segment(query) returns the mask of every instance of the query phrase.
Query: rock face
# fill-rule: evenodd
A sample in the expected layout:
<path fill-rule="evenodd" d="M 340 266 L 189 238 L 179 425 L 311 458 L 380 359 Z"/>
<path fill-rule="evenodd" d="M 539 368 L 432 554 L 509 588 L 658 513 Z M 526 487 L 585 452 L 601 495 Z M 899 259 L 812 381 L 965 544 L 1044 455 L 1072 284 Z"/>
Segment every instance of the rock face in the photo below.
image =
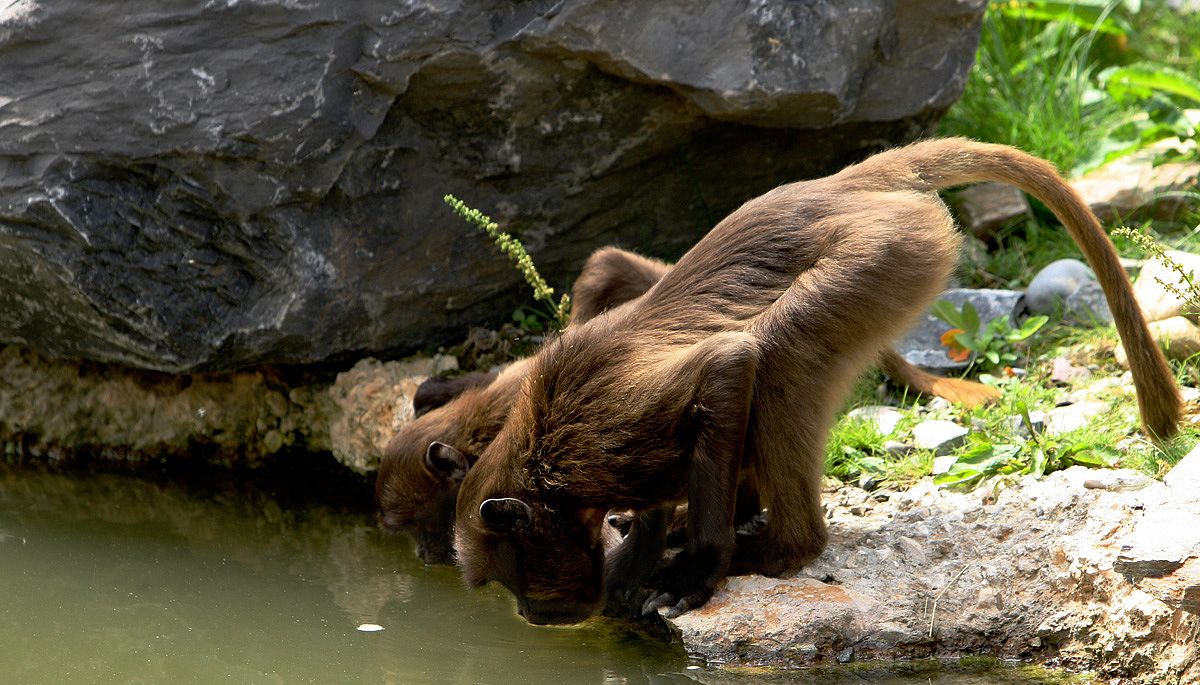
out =
<path fill-rule="evenodd" d="M 449 192 L 492 215 L 524 241 L 550 283 L 562 289 L 592 248 L 614 242 L 653 255 L 676 256 L 735 205 L 781 182 L 829 172 L 879 147 L 930 133 L 941 113 L 959 96 L 973 60 L 984 0 L 864 0 L 791 3 L 776 0 L 639 3 L 604 1 L 367 2 L 231 0 L 206 3 L 21 1 L 0 10 L 0 342 L 22 344 L 52 357 L 110 361 L 170 372 L 231 369 L 264 362 L 301 363 L 403 352 L 463 335 L 468 324 L 497 323 L 526 298 L 519 276 L 480 234 L 448 213 L 440 199 Z"/>
<path fill-rule="evenodd" d="M 1121 549 L 1113 567 L 1139 588 L 1174 608 L 1200 615 L 1200 488 L 1200 449 L 1195 449 L 1164 477 L 1163 486 L 1148 492 L 1145 513 Z"/>

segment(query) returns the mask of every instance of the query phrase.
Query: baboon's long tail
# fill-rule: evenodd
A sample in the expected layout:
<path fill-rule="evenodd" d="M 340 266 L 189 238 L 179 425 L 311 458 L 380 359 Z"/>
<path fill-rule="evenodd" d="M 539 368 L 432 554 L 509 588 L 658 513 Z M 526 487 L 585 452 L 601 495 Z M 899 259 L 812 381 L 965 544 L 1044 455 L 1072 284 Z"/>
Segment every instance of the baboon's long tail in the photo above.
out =
<path fill-rule="evenodd" d="M 1097 219 L 1074 189 L 1064 181 L 1052 164 L 1008 146 L 981 143 L 959 138 L 948 138 L 922 142 L 877 155 L 858 166 L 867 176 L 856 178 L 870 185 L 873 181 L 893 180 L 892 189 L 909 188 L 920 191 L 933 192 L 958 185 L 986 181 L 1000 181 L 1020 188 L 1046 205 L 1064 225 L 1095 272 L 1104 292 L 1126 351 L 1137 390 L 1142 421 L 1149 432 L 1160 440 L 1175 435 L 1181 412 L 1182 400 L 1173 374 L 1148 328 L 1129 281 L 1112 244 Z"/>

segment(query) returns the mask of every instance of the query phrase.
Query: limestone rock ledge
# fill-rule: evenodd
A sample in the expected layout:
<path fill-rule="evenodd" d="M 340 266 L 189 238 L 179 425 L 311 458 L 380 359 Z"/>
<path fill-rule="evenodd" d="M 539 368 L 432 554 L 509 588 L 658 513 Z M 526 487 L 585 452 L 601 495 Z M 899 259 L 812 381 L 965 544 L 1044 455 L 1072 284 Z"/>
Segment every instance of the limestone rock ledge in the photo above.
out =
<path fill-rule="evenodd" d="M 17 345 L 0 348 L 0 439 L 8 453 L 27 452 L 52 460 L 91 456 L 123 461 L 202 459 L 207 462 L 253 467 L 290 449 L 331 453 L 340 463 L 361 474 L 374 472 L 388 440 L 402 424 L 412 418 L 412 396 L 423 378 L 457 366 L 456 358 L 444 355 L 385 362 L 367 358 L 339 374 L 296 373 L 265 367 L 251 371 L 207 374 L 173 375 L 135 371 L 123 366 L 50 360 Z"/>
<path fill-rule="evenodd" d="M 1140 522 L 1200 514 L 1194 498 L 1171 497 L 1171 488 L 1158 481 L 1135 493 L 1086 488 L 1084 483 L 1098 478 L 1097 472 L 1075 466 L 1039 481 L 1023 480 L 1000 492 L 953 493 L 924 482 L 909 491 L 891 494 L 846 488 L 826 499 L 832 541 L 823 555 L 792 578 L 776 579 L 753 576 L 728 578 L 708 605 L 669 621 L 689 651 L 712 662 L 790 667 L 857 660 L 991 655 L 1098 673 L 1101 677 L 1129 683 L 1200 683 L 1200 620 L 1193 611 L 1197 588 L 1186 579 L 1197 560 L 1187 552 L 1167 565 L 1176 576 L 1138 566 L 1136 548 L 1154 532 L 1138 531 Z M 1200 529 L 1193 527 L 1172 548 L 1196 551 Z M 1199 449 L 1175 467 L 1177 471 L 1200 465 Z M 1128 577 L 1113 566 L 1144 570 Z M 1157 560 L 1163 553 L 1157 548 L 1147 552 Z"/>

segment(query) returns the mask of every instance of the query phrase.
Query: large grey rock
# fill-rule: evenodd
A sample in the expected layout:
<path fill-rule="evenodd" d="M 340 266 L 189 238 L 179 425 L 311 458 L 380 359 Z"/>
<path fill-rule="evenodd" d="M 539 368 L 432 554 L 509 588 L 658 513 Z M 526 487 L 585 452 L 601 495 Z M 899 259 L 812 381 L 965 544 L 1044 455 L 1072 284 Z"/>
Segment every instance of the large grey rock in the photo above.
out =
<path fill-rule="evenodd" d="M 519 275 L 476 230 L 448 214 L 440 199 L 450 192 L 492 215 L 523 240 L 552 284 L 563 289 L 592 248 L 613 242 L 665 257 L 678 255 L 735 205 L 784 181 L 827 173 L 879 147 L 931 133 L 940 115 L 960 95 L 973 60 L 984 0 L 708 1 L 453 2 L 219 1 L 42 2 L 28 0 L 0 8 L 0 340 L 21 343 L 50 356 L 112 361 L 165 371 L 232 368 L 263 362 L 298 363 L 395 353 L 461 337 L 469 324 L 498 323 L 527 296 Z"/>

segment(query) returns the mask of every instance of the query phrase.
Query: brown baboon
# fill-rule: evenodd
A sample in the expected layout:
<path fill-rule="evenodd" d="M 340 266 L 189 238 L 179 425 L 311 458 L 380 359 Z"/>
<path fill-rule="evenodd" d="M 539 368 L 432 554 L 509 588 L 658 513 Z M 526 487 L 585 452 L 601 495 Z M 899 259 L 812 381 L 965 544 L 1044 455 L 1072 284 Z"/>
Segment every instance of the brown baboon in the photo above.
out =
<path fill-rule="evenodd" d="M 527 360 L 520 360 L 498 374 L 473 374 L 453 379 L 426 381 L 413 398 L 417 417 L 387 444 L 377 476 L 376 497 L 381 524 L 390 531 L 407 531 L 415 539 L 418 555 L 428 564 L 450 563 L 452 546 L 451 532 L 458 485 L 478 456 L 499 431 L 524 378 Z M 645 293 L 670 268 L 662 262 L 614 248 L 602 248 L 590 257 L 572 289 L 572 323 L 580 323 Z"/>
<path fill-rule="evenodd" d="M 521 360 L 509 366 L 489 384 L 469 388 L 443 405 L 429 410 L 406 426 L 389 441 L 382 458 L 376 481 L 376 497 L 381 525 L 389 531 L 409 533 L 416 544 L 417 554 L 428 564 L 450 563 L 452 559 L 452 529 L 456 497 L 459 485 L 476 458 L 499 431 L 514 397 L 520 392 L 528 360 Z"/>
<path fill-rule="evenodd" d="M 1151 336 L 1114 249 L 1092 213 L 1049 163 L 1008 147 L 957 139 L 929 140 L 879 154 L 827 178 L 784 185 L 746 203 L 714 228 L 644 296 L 568 330 L 530 359 L 524 383 L 502 429 L 460 485 L 454 543 L 465 581 L 476 586 L 495 580 L 513 591 L 525 620 L 536 624 L 576 622 L 590 616 L 601 602 L 603 584 L 623 590 L 641 582 L 662 552 L 663 506 L 688 501 L 686 546 L 659 571 L 645 611 L 664 607 L 674 615 L 705 603 L 723 575 L 755 572 L 774 576 L 800 567 L 822 552 L 827 534 L 820 499 L 824 446 L 831 420 L 854 378 L 937 296 L 955 261 L 958 239 L 938 189 L 985 180 L 1008 182 L 1034 195 L 1059 217 L 1098 275 L 1130 359 L 1145 428 L 1160 439 L 1174 434 L 1182 403 L 1171 371 Z M 753 535 L 734 534 L 735 493 L 740 480 L 747 480 L 768 510 L 767 526 Z M 610 508 L 641 511 L 640 522 L 606 564 L 599 545 L 600 522 Z"/>
<path fill-rule="evenodd" d="M 415 540 L 418 555 L 428 564 L 451 563 L 451 532 L 457 488 L 467 471 L 499 431 L 506 414 L 521 385 L 527 362 L 519 361 L 503 373 L 475 373 L 446 379 L 434 377 L 421 384 L 413 399 L 417 419 L 399 432 L 387 445 L 377 477 L 376 494 L 381 524 L 392 532 L 407 531 Z M 612 247 L 598 249 L 589 259 L 572 289 L 572 322 L 579 324 L 643 294 L 671 268 L 665 263 Z M 889 348 L 882 354 L 880 368 L 896 382 L 918 392 L 942 396 L 968 405 L 991 399 L 995 390 L 974 382 L 937 377 L 918 370 Z M 758 513 L 757 498 L 747 490 L 739 496 L 739 523 Z M 628 595 L 633 589 L 627 582 L 622 594 Z M 640 531 L 645 524 L 642 520 L 634 530 Z"/>

